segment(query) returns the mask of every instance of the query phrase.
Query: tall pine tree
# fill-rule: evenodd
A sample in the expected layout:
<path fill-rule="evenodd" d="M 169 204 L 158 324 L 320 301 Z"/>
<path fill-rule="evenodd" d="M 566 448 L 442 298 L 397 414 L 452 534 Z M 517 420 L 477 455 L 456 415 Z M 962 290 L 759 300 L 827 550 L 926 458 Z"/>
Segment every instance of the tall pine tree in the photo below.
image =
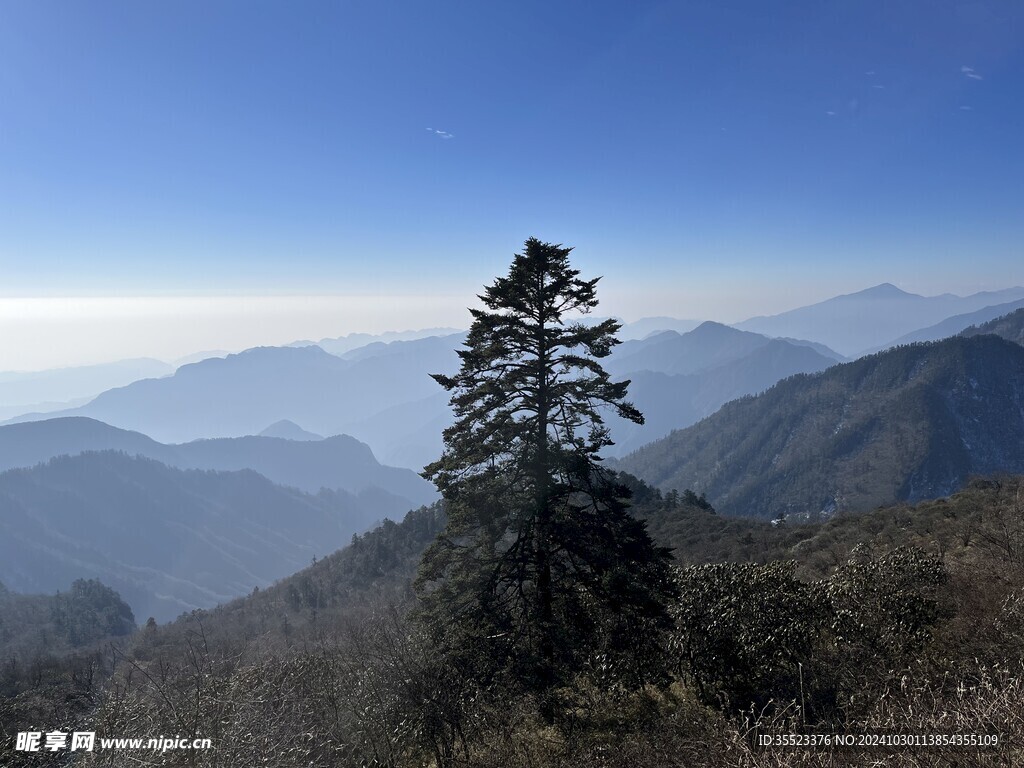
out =
<path fill-rule="evenodd" d="M 424 476 L 434 481 L 447 502 L 448 527 L 425 554 L 418 581 L 429 625 L 468 675 L 484 681 L 506 674 L 525 688 L 547 694 L 594 661 L 642 683 L 643 659 L 668 621 L 664 602 L 673 593 L 668 574 L 668 552 L 654 546 L 643 524 L 628 513 L 628 491 L 601 463 L 600 450 L 612 443 L 603 419 L 606 411 L 641 424 L 644 417 L 626 399 L 628 382 L 612 382 L 599 362 L 614 348 L 619 324 L 611 319 L 586 326 L 577 317 L 595 308 L 597 279 L 583 280 L 569 262 L 570 249 L 530 239 L 513 261 L 507 277 L 499 278 L 479 296 L 486 309 L 472 310 L 473 320 L 456 376 L 433 376 L 449 392 L 457 421 L 444 432 L 446 448 L 441 458 L 424 469 Z"/>

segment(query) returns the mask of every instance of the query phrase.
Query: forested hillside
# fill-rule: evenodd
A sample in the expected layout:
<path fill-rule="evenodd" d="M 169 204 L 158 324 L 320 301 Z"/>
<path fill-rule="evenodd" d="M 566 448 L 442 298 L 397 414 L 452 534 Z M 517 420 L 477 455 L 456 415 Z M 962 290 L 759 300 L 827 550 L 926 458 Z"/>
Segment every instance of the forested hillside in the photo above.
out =
<path fill-rule="evenodd" d="M 761 395 L 733 401 L 704 421 L 641 449 L 620 461 L 617 466 L 663 489 L 691 489 L 703 493 L 722 513 L 760 517 L 829 515 L 839 511 L 865 511 L 884 504 L 945 496 L 959 488 L 971 474 L 1024 471 L 1024 348 L 988 335 L 898 348 L 834 367 L 818 375 L 800 375 L 784 380 Z"/>
<path fill-rule="evenodd" d="M 69 589 L 52 595 L 31 595 L 14 593 L 0 583 L 0 657 L 9 661 L 16 658 L 29 659 L 47 655 L 59 655 L 88 646 L 110 637 L 122 637 L 132 634 L 136 629 L 135 617 L 131 609 L 118 594 L 98 581 L 80 579 L 71 584 Z"/>
<path fill-rule="evenodd" d="M 328 554 L 382 518 L 372 496 L 364 499 L 344 492 L 325 491 L 313 496 L 275 484 L 254 472 L 181 471 L 150 460 L 110 451 L 57 458 L 35 468 L 10 470 L 0 475 L 0 579 L 14 591 L 50 593 L 79 578 L 97 578 L 117 590 L 141 618 L 154 616 L 163 622 L 191 609 L 210 607 L 268 584 L 307 565 L 313 557 Z"/>

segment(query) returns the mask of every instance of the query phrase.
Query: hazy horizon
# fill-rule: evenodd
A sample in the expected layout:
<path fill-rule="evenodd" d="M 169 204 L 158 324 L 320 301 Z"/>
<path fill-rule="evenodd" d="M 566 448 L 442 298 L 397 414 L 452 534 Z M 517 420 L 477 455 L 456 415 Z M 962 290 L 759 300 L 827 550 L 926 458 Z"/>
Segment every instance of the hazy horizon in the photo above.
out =
<path fill-rule="evenodd" d="M 169 362 L 206 350 L 238 351 L 257 346 L 278 346 L 301 340 L 317 341 L 357 333 L 375 334 L 440 327 L 467 328 L 471 319 L 466 307 L 473 305 L 474 292 L 463 295 L 403 295 L 121 296 L 117 297 L 85 296 L 0 298 L 0 372 L 25 372 L 96 364 L 146 356 Z M 767 296 L 759 286 L 752 286 L 745 312 L 736 313 L 736 306 L 723 301 L 721 296 L 704 291 L 692 301 L 674 301 L 674 290 L 632 296 L 602 284 L 598 296 L 604 298 L 595 314 L 619 317 L 626 323 L 656 316 L 736 324 L 752 317 L 776 314 L 882 284 L 874 283 L 800 300 L 790 294 Z M 921 295 L 963 295 L 1019 287 L 1008 284 L 967 291 L 950 290 L 926 294 L 898 285 L 901 290 Z M 733 299 L 741 294 L 727 285 L 726 290 Z"/>

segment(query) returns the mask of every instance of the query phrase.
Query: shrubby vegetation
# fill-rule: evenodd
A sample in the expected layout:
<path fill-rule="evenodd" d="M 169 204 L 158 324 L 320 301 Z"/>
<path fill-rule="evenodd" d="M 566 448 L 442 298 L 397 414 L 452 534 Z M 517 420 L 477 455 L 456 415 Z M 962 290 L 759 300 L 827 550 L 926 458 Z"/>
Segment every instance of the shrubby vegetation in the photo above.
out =
<path fill-rule="evenodd" d="M 217 754 L 180 754 L 152 760 L 151 765 L 375 765 L 416 766 L 437 763 L 488 766 L 600 765 L 711 766 L 861 765 L 890 754 L 867 750 L 761 750 L 754 744 L 757 732 L 881 729 L 886 732 L 997 732 L 1006 746 L 987 751 L 901 754 L 889 760 L 893 765 L 1013 765 L 1022 759 L 1021 678 L 1024 666 L 1024 482 L 1008 478 L 978 482 L 948 499 L 882 509 L 817 525 L 780 525 L 726 518 L 649 489 L 636 492 L 637 507 L 655 531 L 689 530 L 675 552 L 680 599 L 672 608 L 677 626 L 665 647 L 664 677 L 639 687 L 624 685 L 597 661 L 558 689 L 556 722 L 545 724 L 536 695 L 464 678 L 408 618 L 415 599 L 410 586 L 420 554 L 444 525 L 441 504 L 412 512 L 401 523 L 389 523 L 273 587 L 209 612 L 196 612 L 165 626 L 143 627 L 125 645 L 113 644 L 46 661 L 39 681 L 6 693 L 0 709 L 5 737 L 33 722 L 53 728 L 78 723 L 108 734 L 198 734 L 214 738 Z M 95 753 L 87 765 L 119 765 L 116 754 Z M 20 764 L 5 754 L 5 765 L 43 765 L 46 754 Z M 729 584 L 747 598 L 732 600 Z"/>

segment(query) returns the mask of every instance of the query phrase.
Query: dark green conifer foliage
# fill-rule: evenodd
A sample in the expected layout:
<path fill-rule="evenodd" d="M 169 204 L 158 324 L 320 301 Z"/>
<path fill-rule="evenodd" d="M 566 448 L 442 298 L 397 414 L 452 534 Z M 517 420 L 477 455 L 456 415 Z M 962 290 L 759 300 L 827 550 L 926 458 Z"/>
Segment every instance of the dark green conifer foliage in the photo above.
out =
<path fill-rule="evenodd" d="M 628 513 L 628 489 L 600 464 L 599 451 L 611 443 L 602 413 L 608 411 L 641 424 L 643 416 L 626 400 L 628 382 L 612 382 L 599 362 L 612 350 L 619 324 L 611 319 L 588 326 L 571 318 L 595 308 L 597 279 L 583 280 L 569 262 L 570 249 L 529 239 L 504 278 L 497 278 L 480 297 L 486 309 L 472 310 L 473 320 L 457 375 L 433 377 L 451 393 L 456 422 L 444 432 L 446 448 L 442 457 L 425 469 L 424 476 L 436 483 L 447 503 L 448 527 L 425 554 L 418 581 L 427 622 L 466 673 L 482 683 L 504 673 L 526 688 L 547 693 L 585 667 L 613 670 L 617 677 L 640 682 L 659 633 L 669 622 L 664 603 L 673 591 L 667 568 L 668 551 L 654 546 L 643 524 Z"/>

